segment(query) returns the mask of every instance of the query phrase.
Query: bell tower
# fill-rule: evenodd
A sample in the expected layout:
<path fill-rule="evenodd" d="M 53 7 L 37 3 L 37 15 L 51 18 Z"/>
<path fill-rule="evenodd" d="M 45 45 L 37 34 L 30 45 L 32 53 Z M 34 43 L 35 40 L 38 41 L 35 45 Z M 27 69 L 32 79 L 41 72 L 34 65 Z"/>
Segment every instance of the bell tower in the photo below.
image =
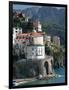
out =
<path fill-rule="evenodd" d="M 37 21 L 37 32 L 42 32 L 42 27 L 40 21 Z"/>
<path fill-rule="evenodd" d="M 41 24 L 39 20 L 36 20 L 34 23 L 35 30 L 38 32 L 42 32 L 42 28 Z"/>

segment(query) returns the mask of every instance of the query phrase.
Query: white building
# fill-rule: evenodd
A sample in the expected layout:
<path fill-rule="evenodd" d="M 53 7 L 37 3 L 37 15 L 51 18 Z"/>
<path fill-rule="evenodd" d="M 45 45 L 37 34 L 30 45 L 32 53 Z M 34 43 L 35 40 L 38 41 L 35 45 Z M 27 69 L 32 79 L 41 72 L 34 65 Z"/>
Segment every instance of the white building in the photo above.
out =
<path fill-rule="evenodd" d="M 13 44 L 17 44 L 21 50 L 22 51 L 24 51 L 26 55 L 27 60 L 28 59 L 33 59 L 31 60 L 36 59 L 36 60 L 40 59 L 41 60 L 45 58 L 45 48 L 43 40 L 43 33 L 40 31 L 42 31 L 40 22 L 39 21 L 35 23 L 36 26 L 35 27 L 33 31 L 34 32 L 28 33 L 22 33 L 22 29 L 16 28 L 18 29 L 14 28 L 13 29 L 13 42 L 14 40 Z"/>
<path fill-rule="evenodd" d="M 19 47 L 20 47 L 21 51 L 24 51 L 26 55 L 27 59 L 33 59 L 34 57 L 38 59 L 38 58 L 44 59 L 44 56 L 45 56 L 45 47 L 44 47 L 44 43 L 43 43 L 43 36 L 42 33 L 32 32 L 31 33 L 22 33 L 22 34 L 18 34 L 16 35 L 15 43 L 19 45 Z M 40 52 L 38 53 L 39 54 L 39 53 L 43 53 L 40 56 L 36 56 L 37 55 L 37 52 Z M 35 52 L 35 48 L 37 52 Z M 34 55 L 34 53 L 36 54 Z M 33 48 L 34 48 L 34 51 Z M 40 48 L 42 48 L 40 49 Z M 32 53 L 32 52 L 34 52 Z M 32 50 L 33 50 L 33 51 Z M 28 53 L 28 54 L 27 54 Z M 32 55 L 33 54 L 33 55 Z"/>
<path fill-rule="evenodd" d="M 51 44 L 51 36 L 46 35 L 45 38 L 45 42 L 49 47 Z"/>
<path fill-rule="evenodd" d="M 45 46 L 43 45 L 31 45 L 33 46 L 29 45 L 27 47 L 27 59 L 38 60 L 40 60 L 45 59 Z"/>
<path fill-rule="evenodd" d="M 41 36 L 39 37 L 33 37 L 33 41 L 34 45 L 39 45 L 37 44 L 42 45 L 44 44 L 43 41 L 43 37 Z"/>
<path fill-rule="evenodd" d="M 44 45 L 43 40 L 43 35 L 41 33 L 33 32 L 31 36 L 32 36 L 32 41 L 33 39 L 32 43 L 35 45 Z"/>
<path fill-rule="evenodd" d="M 30 18 L 31 17 L 25 17 L 25 22 L 28 22 Z"/>
<path fill-rule="evenodd" d="M 42 27 L 40 21 L 35 21 L 33 24 L 37 32 L 42 32 Z"/>
<path fill-rule="evenodd" d="M 46 75 L 51 74 L 52 74 L 53 70 L 52 69 L 52 59 L 54 58 L 48 57 L 45 55 L 45 47 L 43 37 L 43 36 L 46 34 L 42 32 L 41 25 L 39 21 L 37 22 L 36 22 L 34 26 L 35 28 L 34 27 L 33 32 L 27 33 L 22 33 L 22 29 L 15 29 L 14 27 L 13 33 L 13 37 L 14 35 L 13 39 L 15 42 L 13 43 L 16 43 L 16 48 L 18 49 L 15 49 L 16 54 L 19 56 L 24 54 L 25 57 L 22 57 L 26 59 L 26 61 L 29 61 L 27 62 L 31 61 L 32 66 L 34 63 L 33 64 L 34 60 L 38 69 L 38 74 L 41 75 L 43 76 L 41 77 L 46 77 Z M 47 43 L 51 42 L 51 37 L 50 36 L 46 36 L 46 41 Z M 35 70 L 34 66 L 33 69 Z M 28 66 L 30 64 L 29 62 Z M 29 68 L 28 68 L 29 70 L 31 69 Z"/>
<path fill-rule="evenodd" d="M 25 45 L 29 44 L 30 34 L 31 33 L 23 33 L 21 34 L 17 34 L 16 37 L 16 43 L 21 44 L 25 44 L 23 45 L 27 44 Z"/>
<path fill-rule="evenodd" d="M 13 28 L 13 34 L 21 34 L 22 32 L 22 28 Z"/>
<path fill-rule="evenodd" d="M 35 60 L 33 59 L 37 60 L 40 59 L 41 60 L 45 58 L 45 47 L 43 43 L 43 35 L 42 37 L 41 33 L 34 32 L 34 34 L 33 32 L 31 36 L 32 38 L 32 44 L 28 45 L 27 46 L 27 50 L 26 48 L 27 54 L 27 59 L 30 59 Z"/>
<path fill-rule="evenodd" d="M 33 32 L 36 32 L 36 30 L 34 26 L 33 28 Z"/>
<path fill-rule="evenodd" d="M 13 28 L 13 46 L 15 44 L 16 36 L 17 34 L 21 34 L 22 32 L 22 28 Z"/>
<path fill-rule="evenodd" d="M 54 36 L 53 39 L 53 43 L 59 47 L 60 47 L 60 37 L 56 36 Z"/>

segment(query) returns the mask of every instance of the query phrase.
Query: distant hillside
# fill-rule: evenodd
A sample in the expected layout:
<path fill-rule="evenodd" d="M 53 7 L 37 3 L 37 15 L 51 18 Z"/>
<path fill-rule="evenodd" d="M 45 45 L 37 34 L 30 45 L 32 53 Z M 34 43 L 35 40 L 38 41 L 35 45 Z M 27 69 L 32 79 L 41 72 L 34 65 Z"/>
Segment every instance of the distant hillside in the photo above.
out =
<path fill-rule="evenodd" d="M 28 16 L 32 17 L 33 20 L 38 19 L 42 22 L 50 22 L 59 24 L 64 25 L 64 21 L 65 17 L 64 19 L 65 15 L 64 12 L 65 14 L 65 10 L 63 9 L 59 9 L 51 7 L 43 7 L 45 6 L 38 8 L 39 7 L 28 8 L 24 10 L 21 11 L 26 14 Z"/>
<path fill-rule="evenodd" d="M 33 21 L 37 19 L 39 19 L 42 25 L 42 30 L 49 34 L 53 36 L 54 35 L 56 35 L 60 37 L 61 39 L 61 43 L 64 43 L 65 39 L 65 9 L 64 8 L 60 9 L 58 9 L 54 7 L 55 8 L 51 7 L 46 7 L 42 6 L 44 7 L 38 7 L 40 8 L 36 7 L 29 8 L 22 10 L 22 14 L 23 13 L 27 14 L 25 15 L 31 17 Z M 18 12 L 21 10 L 17 10 Z"/>

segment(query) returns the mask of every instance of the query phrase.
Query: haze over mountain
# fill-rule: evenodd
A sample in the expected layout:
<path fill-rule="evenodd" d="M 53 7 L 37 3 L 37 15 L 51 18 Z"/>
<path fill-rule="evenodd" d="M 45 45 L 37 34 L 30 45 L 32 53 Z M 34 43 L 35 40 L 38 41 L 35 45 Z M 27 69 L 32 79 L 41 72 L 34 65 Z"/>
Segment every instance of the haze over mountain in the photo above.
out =
<path fill-rule="evenodd" d="M 50 22 L 55 23 L 61 25 L 59 24 L 63 25 L 64 25 L 65 20 L 64 22 L 65 17 L 65 13 L 64 15 L 65 11 L 64 8 L 60 9 L 53 7 L 48 7 L 50 6 L 46 7 L 42 6 L 44 7 L 39 7 L 41 8 L 37 7 L 28 8 L 24 10 L 21 11 L 24 13 L 28 16 L 32 17 L 33 20 L 38 19 L 42 22 Z"/>
<path fill-rule="evenodd" d="M 61 38 L 61 42 L 64 43 L 65 39 L 65 8 L 62 8 L 58 7 L 60 8 L 56 7 L 47 6 L 43 6 L 41 7 L 35 7 L 27 8 L 23 10 L 21 10 L 21 12 L 26 14 L 26 16 L 30 16 L 28 17 L 32 18 L 33 21 L 38 19 L 38 21 L 39 19 L 42 24 L 42 30 L 51 35 L 56 35 L 60 37 Z M 18 10 L 13 10 L 16 11 Z M 19 9 L 18 11 L 20 11 Z"/>
<path fill-rule="evenodd" d="M 33 20 L 38 19 L 42 22 L 50 22 L 55 23 L 61 25 L 59 24 L 64 25 L 65 19 L 64 21 L 65 17 L 65 13 L 64 15 L 65 11 L 65 9 L 63 8 L 57 9 L 59 8 L 46 6 L 40 7 L 36 6 L 38 7 L 25 8 L 27 9 L 22 10 L 22 12 L 26 14 L 28 16 L 32 18 Z M 18 11 L 20 11 L 19 9 Z"/>

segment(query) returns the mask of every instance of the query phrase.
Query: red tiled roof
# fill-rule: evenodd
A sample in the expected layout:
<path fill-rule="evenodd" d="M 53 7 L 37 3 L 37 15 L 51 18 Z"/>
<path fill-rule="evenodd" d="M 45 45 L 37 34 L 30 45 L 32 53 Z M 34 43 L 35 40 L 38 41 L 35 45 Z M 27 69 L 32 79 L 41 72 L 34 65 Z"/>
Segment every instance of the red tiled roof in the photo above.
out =
<path fill-rule="evenodd" d="M 31 35 L 35 37 L 42 36 L 42 34 L 37 32 L 32 32 Z"/>
<path fill-rule="evenodd" d="M 42 35 L 46 33 L 43 32 L 30 32 L 32 33 L 27 33 L 17 34 L 17 35 L 16 39 L 20 39 L 25 40 L 29 39 L 29 36 L 38 37 L 42 36 Z"/>

